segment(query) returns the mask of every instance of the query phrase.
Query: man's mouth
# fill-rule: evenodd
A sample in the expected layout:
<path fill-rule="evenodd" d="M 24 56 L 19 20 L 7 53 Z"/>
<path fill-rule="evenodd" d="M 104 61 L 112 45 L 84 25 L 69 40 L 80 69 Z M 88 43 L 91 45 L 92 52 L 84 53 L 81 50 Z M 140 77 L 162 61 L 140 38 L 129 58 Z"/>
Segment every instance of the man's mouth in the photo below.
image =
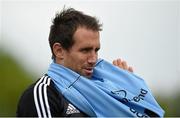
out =
<path fill-rule="evenodd" d="M 93 67 L 89 67 L 84 69 L 85 70 L 85 74 L 88 76 L 92 75 L 93 71 Z"/>

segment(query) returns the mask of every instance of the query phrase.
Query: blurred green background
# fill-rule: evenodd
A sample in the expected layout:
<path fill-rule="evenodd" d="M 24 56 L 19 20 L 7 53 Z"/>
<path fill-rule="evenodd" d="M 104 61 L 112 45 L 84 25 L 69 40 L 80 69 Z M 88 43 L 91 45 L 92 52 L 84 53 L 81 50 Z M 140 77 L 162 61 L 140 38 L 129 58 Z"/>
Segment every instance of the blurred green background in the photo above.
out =
<path fill-rule="evenodd" d="M 25 70 L 10 54 L 5 51 L 1 49 L 0 52 L 0 81 L 1 79 L 0 85 L 1 89 L 0 90 L 0 116 L 15 116 L 16 114 L 16 110 L 18 101 L 23 91 L 34 81 L 38 79 L 39 78 L 35 79 L 35 76 L 29 72 L 25 71 Z M 156 98 L 158 102 L 165 111 L 165 115 L 166 117 L 171 116 L 171 117 L 176 116 L 180 116 L 180 112 L 177 111 L 180 109 L 180 93 L 175 93 L 174 95 L 167 97 L 160 95 L 155 95 L 155 99 Z"/>
<path fill-rule="evenodd" d="M 25 71 L 23 67 L 18 64 L 14 58 L 5 51 L 4 52 L 1 48 L 0 53 L 0 81 L 1 79 L 0 85 L 1 89 L 0 90 L 0 116 L 15 116 L 16 114 L 16 109 L 18 101 L 18 100 L 20 97 L 20 96 L 26 87 L 32 83 L 34 78 L 33 79 L 33 75 L 28 72 Z"/>

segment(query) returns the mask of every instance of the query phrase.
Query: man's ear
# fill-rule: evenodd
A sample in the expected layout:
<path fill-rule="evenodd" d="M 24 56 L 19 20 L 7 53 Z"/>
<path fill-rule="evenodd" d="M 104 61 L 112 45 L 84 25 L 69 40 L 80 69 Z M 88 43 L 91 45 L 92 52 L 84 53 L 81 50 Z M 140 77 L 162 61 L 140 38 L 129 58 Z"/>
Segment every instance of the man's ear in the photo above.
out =
<path fill-rule="evenodd" d="M 54 43 L 53 48 L 53 52 L 56 58 L 63 59 L 64 57 L 64 50 L 60 43 Z"/>

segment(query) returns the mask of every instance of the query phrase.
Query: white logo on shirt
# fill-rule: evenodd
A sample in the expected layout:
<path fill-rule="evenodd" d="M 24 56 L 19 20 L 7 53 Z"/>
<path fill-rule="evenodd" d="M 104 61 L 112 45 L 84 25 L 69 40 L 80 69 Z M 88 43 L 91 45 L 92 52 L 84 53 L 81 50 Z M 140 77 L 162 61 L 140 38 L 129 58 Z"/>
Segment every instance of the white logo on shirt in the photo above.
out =
<path fill-rule="evenodd" d="M 67 114 L 79 113 L 81 112 L 72 105 L 73 104 L 68 104 L 68 107 L 66 113 Z"/>

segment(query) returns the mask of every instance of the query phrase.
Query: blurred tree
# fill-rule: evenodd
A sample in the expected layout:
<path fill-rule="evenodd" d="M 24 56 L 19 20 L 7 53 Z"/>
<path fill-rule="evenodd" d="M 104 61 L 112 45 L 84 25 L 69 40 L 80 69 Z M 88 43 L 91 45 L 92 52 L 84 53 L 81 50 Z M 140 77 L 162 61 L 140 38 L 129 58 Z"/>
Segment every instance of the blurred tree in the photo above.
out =
<path fill-rule="evenodd" d="M 179 113 L 180 105 L 180 93 L 176 94 L 174 99 L 173 100 L 173 104 L 171 108 L 173 109 L 175 110 L 173 110 L 175 115 L 178 116 L 180 116 L 180 111 Z"/>
<path fill-rule="evenodd" d="M 164 109 L 165 113 L 165 117 L 179 117 L 180 115 L 179 108 L 180 110 L 180 101 L 179 103 L 180 99 L 180 93 L 176 92 L 173 96 L 163 97 L 162 95 L 158 95 L 157 99 L 159 104 L 160 104 L 160 106 Z"/>
<path fill-rule="evenodd" d="M 20 97 L 22 93 L 27 86 L 33 82 L 33 76 L 27 72 L 16 62 L 14 58 L 9 55 L 4 51 L 0 50 L 0 87 L 1 87 L 0 92 L 0 116 L 15 116 L 16 114 L 17 104 Z"/>

